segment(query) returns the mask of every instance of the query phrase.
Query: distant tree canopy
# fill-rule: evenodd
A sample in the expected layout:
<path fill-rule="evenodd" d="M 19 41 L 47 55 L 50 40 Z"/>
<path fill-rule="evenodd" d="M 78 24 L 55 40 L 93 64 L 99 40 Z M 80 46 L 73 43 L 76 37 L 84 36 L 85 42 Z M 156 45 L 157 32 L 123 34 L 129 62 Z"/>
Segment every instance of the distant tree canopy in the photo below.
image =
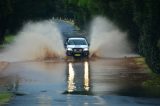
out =
<path fill-rule="evenodd" d="M 107 16 L 111 20 L 122 30 L 127 31 L 129 39 L 134 43 L 137 51 L 139 53 L 145 57 L 147 62 L 152 69 L 156 72 L 160 72 L 160 20 L 159 22 L 160 16 L 160 0 L 0 0 L 0 43 L 2 43 L 4 39 L 4 35 L 7 33 L 12 33 L 16 31 L 20 28 L 23 23 L 29 20 L 38 20 L 47 19 L 53 17 L 57 17 L 70 18 L 76 21 L 77 25 L 82 26 L 86 24 L 93 17 L 97 15 Z"/>
<path fill-rule="evenodd" d="M 0 3 L 0 22 L 3 22 L 3 24 L 1 24 L 1 27 L 4 26 L 2 27 L 6 26 L 8 31 L 15 31 L 25 22 L 29 20 L 39 20 L 51 18 L 51 17 L 55 16 L 59 17 L 58 16 L 64 17 L 65 13 L 65 4 L 64 0 L 30 0 L 1 0 Z"/>
<path fill-rule="evenodd" d="M 128 31 L 128 36 L 130 40 L 131 41 L 135 44 L 136 50 L 139 53 L 145 57 L 147 62 L 154 72 L 156 72 L 160 73 L 160 20 L 159 22 L 160 16 L 160 0 L 67 0 L 71 3 L 75 5 L 78 7 L 86 9 L 89 13 L 85 17 L 84 14 L 78 15 L 86 18 L 83 18 L 88 20 L 88 19 L 96 15 L 101 15 L 106 16 L 116 24 L 122 30 Z M 85 21 L 82 19 L 81 17 L 81 21 Z"/>

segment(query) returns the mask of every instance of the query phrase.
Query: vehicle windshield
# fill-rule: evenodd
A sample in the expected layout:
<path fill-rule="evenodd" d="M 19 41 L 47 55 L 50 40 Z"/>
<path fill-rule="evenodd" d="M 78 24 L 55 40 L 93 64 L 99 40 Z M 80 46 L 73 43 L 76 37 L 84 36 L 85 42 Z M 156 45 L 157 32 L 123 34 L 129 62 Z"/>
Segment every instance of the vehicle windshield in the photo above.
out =
<path fill-rule="evenodd" d="M 68 41 L 68 45 L 87 45 L 87 44 L 86 40 L 80 39 L 72 39 Z"/>

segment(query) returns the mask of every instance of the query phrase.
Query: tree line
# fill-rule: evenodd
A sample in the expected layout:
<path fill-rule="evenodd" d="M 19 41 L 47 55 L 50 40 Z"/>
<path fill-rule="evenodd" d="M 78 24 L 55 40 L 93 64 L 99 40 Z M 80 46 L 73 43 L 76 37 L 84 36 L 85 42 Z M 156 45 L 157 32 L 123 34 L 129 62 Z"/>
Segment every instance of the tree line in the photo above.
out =
<path fill-rule="evenodd" d="M 57 17 L 62 16 L 60 17 L 65 17 L 65 1 L 63 0 L 0 0 L 0 43 L 2 44 L 4 40 L 4 36 L 8 33 L 14 33 L 18 31 L 24 23 L 31 20 L 34 21 L 46 19 L 48 19 L 54 16 Z"/>
<path fill-rule="evenodd" d="M 77 14 L 75 17 L 79 18 L 81 22 L 79 23 L 85 23 L 93 17 L 97 15 L 101 15 L 107 17 L 115 23 L 120 29 L 128 32 L 128 37 L 131 42 L 135 44 L 135 50 L 143 56 L 146 57 L 146 61 L 150 67 L 154 72 L 160 73 L 160 20 L 159 22 L 160 16 L 160 0 L 68 0 L 69 3 L 78 7 L 84 10 L 84 12 L 82 13 Z"/>
<path fill-rule="evenodd" d="M 135 50 L 146 58 L 146 61 L 153 70 L 155 72 L 160 73 L 160 20 L 159 22 L 160 16 L 160 0 L 44 0 L 1 0 L 0 3 L 0 43 L 3 43 L 4 39 L 4 35 L 7 33 L 13 33 L 20 29 L 24 22 L 31 20 L 39 20 L 48 19 L 52 17 L 58 17 L 69 18 L 75 20 L 76 24 L 81 27 L 91 20 L 93 16 L 99 15 L 106 16 L 116 24 L 120 29 L 128 32 L 128 37 L 135 45 Z"/>

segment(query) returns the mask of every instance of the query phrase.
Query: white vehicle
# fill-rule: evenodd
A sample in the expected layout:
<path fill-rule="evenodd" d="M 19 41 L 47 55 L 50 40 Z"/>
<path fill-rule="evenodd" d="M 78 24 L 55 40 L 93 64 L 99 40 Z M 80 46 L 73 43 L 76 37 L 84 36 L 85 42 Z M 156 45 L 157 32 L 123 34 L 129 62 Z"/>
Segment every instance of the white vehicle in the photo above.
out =
<path fill-rule="evenodd" d="M 65 43 L 66 53 L 67 56 L 82 57 L 88 57 L 89 53 L 89 45 L 86 39 L 87 38 L 81 37 L 70 37 L 69 39 L 68 37 Z"/>

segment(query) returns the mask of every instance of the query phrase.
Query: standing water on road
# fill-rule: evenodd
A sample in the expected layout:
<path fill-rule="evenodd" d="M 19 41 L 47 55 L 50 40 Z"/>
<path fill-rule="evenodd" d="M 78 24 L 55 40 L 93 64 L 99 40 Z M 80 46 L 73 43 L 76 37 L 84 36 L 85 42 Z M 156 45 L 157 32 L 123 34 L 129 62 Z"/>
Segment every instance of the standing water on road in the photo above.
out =
<path fill-rule="evenodd" d="M 7 105 L 12 106 L 71 106 L 160 106 L 160 102 L 159 100 L 160 94 L 159 90 L 151 89 L 147 89 L 142 86 L 143 81 L 148 80 L 148 72 L 144 68 L 137 65 L 135 61 L 135 57 L 115 58 L 98 58 L 70 60 L 51 60 L 50 58 L 63 57 L 65 52 L 64 51 L 62 36 L 59 31 L 55 22 L 51 21 L 45 21 L 41 22 L 33 23 L 28 23 L 19 33 L 17 38 L 13 44 L 7 48 L 0 57 L 0 60 L 13 61 L 20 61 L 22 62 L 11 62 L 0 74 L 0 83 L 4 83 L 4 86 L 8 88 L 6 89 L 11 92 L 15 95 L 12 101 Z M 129 47 L 126 38 L 126 34 L 121 32 L 116 28 L 108 21 L 100 17 L 95 19 L 93 22 L 90 42 L 91 40 L 91 55 L 95 55 L 101 57 L 119 57 L 123 54 L 129 53 Z M 41 59 L 44 61 L 21 61 L 23 60 L 36 60 Z M 49 58 L 49 60 L 45 59 Z"/>
<path fill-rule="evenodd" d="M 4 77 L 9 84 L 10 90 L 16 95 L 14 99 L 10 102 L 9 106 L 69 106 L 127 106 L 159 106 L 160 104 L 159 98 L 156 98 L 158 94 L 153 93 L 154 89 L 150 89 L 148 90 L 142 87 L 141 84 L 143 81 L 147 79 L 147 73 L 145 70 L 137 68 L 135 64 L 134 65 L 130 59 L 98 59 L 90 61 L 87 60 L 83 61 L 78 61 L 56 62 L 50 61 L 36 62 L 32 62 L 12 63 L 7 67 L 5 71 L 0 74 Z M 135 68 L 130 68 L 134 66 Z"/>

